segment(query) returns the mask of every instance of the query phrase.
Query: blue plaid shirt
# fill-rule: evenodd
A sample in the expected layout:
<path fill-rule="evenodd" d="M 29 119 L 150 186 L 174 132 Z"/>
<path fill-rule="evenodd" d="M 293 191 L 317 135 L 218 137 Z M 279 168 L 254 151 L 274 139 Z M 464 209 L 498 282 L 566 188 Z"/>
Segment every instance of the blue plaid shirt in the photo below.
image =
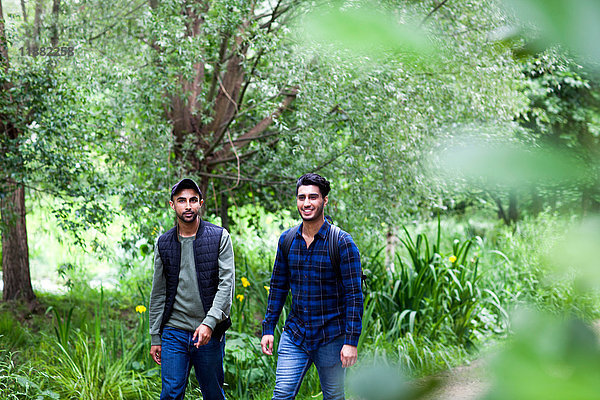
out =
<path fill-rule="evenodd" d="M 328 233 L 331 225 L 325 221 L 308 249 L 301 233 L 302 225 L 297 231 L 291 245 L 287 261 L 282 255 L 282 247 L 287 230 L 279 239 L 277 252 L 271 279 L 267 310 L 263 325 L 263 335 L 273 335 L 276 325 L 290 289 L 292 293 L 291 311 L 286 321 L 284 329 L 290 333 L 295 344 L 309 350 L 313 350 L 341 335 L 345 335 L 345 344 L 357 346 L 361 332 L 363 307 L 363 296 L 361 288 L 361 268 L 359 251 L 349 234 L 340 230 L 339 241 L 340 267 L 338 272 L 332 264 L 328 252 Z"/>

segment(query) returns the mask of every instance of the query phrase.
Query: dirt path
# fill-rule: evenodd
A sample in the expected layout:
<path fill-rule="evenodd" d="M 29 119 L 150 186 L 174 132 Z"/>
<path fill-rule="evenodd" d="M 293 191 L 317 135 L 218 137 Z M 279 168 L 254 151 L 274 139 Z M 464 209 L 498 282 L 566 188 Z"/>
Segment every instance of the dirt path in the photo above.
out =
<path fill-rule="evenodd" d="M 448 371 L 439 374 L 438 376 L 442 379 L 444 383 L 430 395 L 421 400 L 474 400 L 483 398 L 489 387 L 489 380 L 487 374 L 487 369 L 483 360 L 477 360 L 466 366 L 458 367 Z"/>

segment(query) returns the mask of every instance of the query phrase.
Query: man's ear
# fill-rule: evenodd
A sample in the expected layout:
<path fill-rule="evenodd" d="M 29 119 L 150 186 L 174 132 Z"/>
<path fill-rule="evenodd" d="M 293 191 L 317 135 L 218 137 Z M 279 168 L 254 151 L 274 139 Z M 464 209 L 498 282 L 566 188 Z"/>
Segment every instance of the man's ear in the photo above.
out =
<path fill-rule="evenodd" d="M 172 209 L 175 211 L 174 202 L 173 201 L 169 201 L 169 203 Z"/>
<path fill-rule="evenodd" d="M 324 205 L 325 207 L 328 203 L 328 196 L 325 196 L 324 199 Z"/>

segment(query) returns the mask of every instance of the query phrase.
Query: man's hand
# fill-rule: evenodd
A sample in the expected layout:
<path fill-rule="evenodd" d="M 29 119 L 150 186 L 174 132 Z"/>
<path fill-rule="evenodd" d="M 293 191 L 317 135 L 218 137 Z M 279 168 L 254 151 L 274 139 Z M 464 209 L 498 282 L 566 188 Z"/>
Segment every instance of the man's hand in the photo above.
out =
<path fill-rule="evenodd" d="M 355 364 L 357 360 L 357 347 L 355 346 L 347 345 L 345 344 L 342 348 L 340 352 L 340 356 L 343 369 L 351 366 Z"/>
<path fill-rule="evenodd" d="M 153 360 L 159 365 L 161 365 L 161 354 L 162 346 L 160 345 L 152 345 L 150 350 L 150 354 Z"/>
<path fill-rule="evenodd" d="M 273 351 L 274 337 L 273 335 L 263 335 L 262 339 L 261 340 L 261 348 L 263 353 L 267 355 L 272 355 Z"/>
<path fill-rule="evenodd" d="M 207 344 L 210 340 L 212 335 L 212 330 L 209 326 L 202 324 L 195 330 L 193 337 L 192 336 L 192 341 L 196 340 L 198 337 L 198 341 L 194 344 L 197 348 L 200 346 Z"/>

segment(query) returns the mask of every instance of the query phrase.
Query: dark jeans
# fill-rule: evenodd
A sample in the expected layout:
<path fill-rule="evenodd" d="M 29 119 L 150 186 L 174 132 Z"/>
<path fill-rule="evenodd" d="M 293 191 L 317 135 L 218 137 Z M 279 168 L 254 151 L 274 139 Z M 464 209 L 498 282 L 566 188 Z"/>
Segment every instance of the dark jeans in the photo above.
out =
<path fill-rule="evenodd" d="M 193 333 L 183 330 L 169 327 L 165 327 L 162 336 L 161 365 L 162 387 L 160 400 L 180 400 L 184 398 L 186 388 L 191 367 L 194 366 L 196 377 L 202 393 L 204 400 L 225 400 L 223 389 L 224 378 L 223 363 L 225 339 L 220 340 L 213 338 L 205 345 L 196 348 L 192 341 Z"/>
<path fill-rule="evenodd" d="M 308 351 L 294 344 L 289 333 L 284 330 L 281 336 L 278 348 L 278 356 L 275 387 L 272 400 L 290 400 L 296 397 L 302 381 L 309 367 L 314 363 L 319 375 L 324 400 L 344 400 L 344 380 L 345 372 L 342 367 L 340 355 L 345 339 L 343 335 L 313 351 Z"/>

